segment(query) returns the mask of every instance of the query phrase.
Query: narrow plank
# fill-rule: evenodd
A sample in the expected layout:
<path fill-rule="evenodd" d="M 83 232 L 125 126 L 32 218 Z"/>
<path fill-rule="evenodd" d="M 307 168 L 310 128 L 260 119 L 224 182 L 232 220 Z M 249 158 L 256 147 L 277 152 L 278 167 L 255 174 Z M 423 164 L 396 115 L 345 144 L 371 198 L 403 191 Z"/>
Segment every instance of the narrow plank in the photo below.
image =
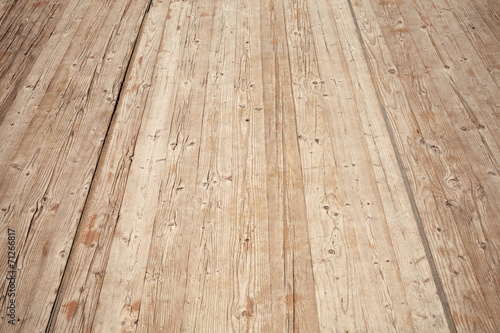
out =
<path fill-rule="evenodd" d="M 265 191 L 265 162 L 264 135 L 256 136 L 253 129 L 263 131 L 263 115 L 254 119 L 252 108 L 259 100 L 261 93 L 251 82 L 260 82 L 261 66 L 255 67 L 253 60 L 259 60 L 260 46 L 248 36 L 257 24 L 249 19 L 249 3 L 245 1 L 227 1 L 216 1 L 212 12 L 203 10 L 213 17 L 212 34 L 206 80 L 199 154 L 190 160 L 186 153 L 182 163 L 197 164 L 195 199 L 199 206 L 200 215 L 194 219 L 199 226 L 190 235 L 191 240 L 188 252 L 187 275 L 182 312 L 178 314 L 183 320 L 182 329 L 197 331 L 266 331 L 271 323 L 269 318 L 270 312 L 266 307 L 269 302 L 269 266 L 266 262 L 265 252 L 259 251 L 268 244 Z M 176 219 L 183 220 L 185 213 L 177 210 Z M 188 242 L 187 238 L 179 238 L 179 244 Z M 182 190 L 178 199 L 189 195 Z M 187 178 L 179 174 L 181 180 Z M 256 259 L 260 255 L 263 261 Z"/>
<path fill-rule="evenodd" d="M 447 325 L 431 272 L 402 179 L 398 175 L 398 166 L 373 87 L 349 8 L 343 1 L 290 1 L 288 38 L 291 48 L 292 79 L 297 110 L 297 120 L 307 194 L 307 202 L 314 256 L 318 303 L 321 308 L 321 330 L 326 331 L 447 331 Z"/>
<path fill-rule="evenodd" d="M 121 84 L 126 64 L 146 7 L 146 2 L 124 2 L 120 3 L 91 3 L 72 40 L 73 47 L 68 49 L 34 115 L 29 121 L 31 129 L 20 136 L 18 141 L 11 141 L 16 150 L 6 149 L 2 154 L 0 160 L 9 162 L 11 166 L 2 168 L 0 183 L 2 190 L 0 197 L 2 235 L 6 233 L 5 228 L 15 229 L 17 236 L 17 286 L 16 309 L 18 320 L 15 330 L 40 331 L 45 329 L 72 243 L 96 163 L 114 106 L 116 95 Z M 3 319 L 0 330 L 6 331 L 8 323 Z M 2 254 L 6 255 L 6 247 L 2 241 Z M 6 271 L 2 265 L 2 275 Z M 1 288 L 6 288 L 4 280 Z M 1 303 L 5 307 L 5 297 Z"/>
<path fill-rule="evenodd" d="M 496 331 L 497 284 L 493 274 L 498 271 L 496 243 L 498 232 L 494 222 L 497 208 L 484 194 L 484 187 L 496 188 L 498 181 L 486 172 L 480 173 L 478 168 L 495 171 L 496 155 L 485 149 L 486 143 L 480 136 L 485 133 L 469 116 L 446 80 L 446 76 L 432 69 L 441 59 L 427 52 L 434 49 L 430 40 L 417 36 L 414 20 L 419 15 L 410 5 L 389 1 L 380 6 L 372 6 L 368 1 L 355 1 L 355 10 L 370 57 L 370 64 L 397 140 L 398 147 L 403 153 L 403 160 L 422 220 L 450 306 L 454 322 L 459 331 Z M 480 163 L 469 163 L 469 161 L 483 161 Z M 462 128 L 471 129 L 465 132 Z M 440 51 L 444 48 L 437 46 Z"/>
<path fill-rule="evenodd" d="M 276 69 L 278 65 L 278 60 L 275 53 L 278 46 L 278 36 L 272 20 L 274 16 L 274 2 L 260 1 L 260 22 L 262 65 L 263 105 L 265 128 L 266 156 L 267 168 L 266 172 L 267 192 L 269 229 L 269 234 L 274 238 L 269 243 L 269 260 L 271 267 L 270 275 L 272 322 L 272 331 L 281 332 L 289 332 L 293 330 L 294 302 L 293 290 L 291 293 L 290 287 L 293 283 L 286 271 L 287 267 L 285 263 L 290 263 L 286 252 L 290 252 L 290 247 L 285 238 L 289 233 L 285 234 L 285 226 L 283 213 L 283 159 L 282 146 L 283 136 L 281 120 L 276 113 L 281 111 L 276 90 L 280 88 L 277 84 Z"/>
<path fill-rule="evenodd" d="M 173 15 L 173 24 L 179 24 L 183 33 L 181 45 L 185 45 L 176 75 L 180 83 L 170 93 L 171 97 L 169 129 L 166 136 L 165 164 L 156 212 L 151 246 L 148 257 L 143 302 L 145 311 L 140 313 L 141 331 L 170 329 L 180 331 L 216 330 L 227 331 L 229 316 L 225 295 L 220 295 L 218 304 L 212 304 L 221 285 L 210 285 L 218 278 L 227 274 L 224 267 L 219 267 L 218 253 L 228 241 L 216 241 L 215 227 L 223 222 L 211 213 L 215 210 L 220 212 L 225 202 L 211 202 L 209 193 L 225 181 L 220 175 L 207 167 L 207 154 L 213 154 L 216 148 L 213 141 L 217 138 L 216 128 L 210 133 L 210 125 L 217 124 L 219 118 L 214 115 L 215 110 L 211 103 L 218 96 L 209 88 L 227 73 L 223 61 L 215 71 L 211 70 L 214 54 L 223 60 L 231 48 L 226 51 L 224 33 L 229 34 L 229 30 L 234 28 L 221 13 L 226 10 L 223 3 L 215 1 L 207 3 L 194 3 L 187 17 L 178 23 Z M 205 126 L 209 127 L 208 131 L 213 137 L 207 137 Z M 172 36 L 166 36 L 171 43 Z M 215 315 L 207 316 L 207 311 Z M 230 260 L 226 254 L 225 261 Z"/>
<path fill-rule="evenodd" d="M 282 322 L 286 312 L 273 313 L 273 309 L 280 308 L 285 302 L 276 304 L 272 297 L 271 283 L 272 277 L 271 257 L 278 254 L 270 252 L 270 243 L 275 241 L 270 233 L 269 211 L 276 208 L 269 205 L 268 198 L 266 139 L 266 124 L 263 95 L 264 86 L 262 69 L 263 63 L 262 56 L 261 1 L 241 0 L 238 4 L 237 12 L 236 51 L 236 62 L 234 78 L 226 84 L 236 81 L 234 104 L 227 112 L 234 114 L 234 109 L 239 111 L 233 119 L 233 128 L 239 129 L 233 133 L 234 142 L 232 150 L 233 159 L 231 169 L 233 174 L 238 175 L 234 194 L 229 196 L 229 201 L 234 206 L 233 210 L 239 223 L 233 234 L 236 241 L 228 254 L 237 253 L 231 265 L 239 268 L 232 283 L 239 292 L 233 296 L 233 302 L 236 306 L 236 312 L 233 318 L 233 331 L 261 332 L 270 331 L 278 331 L 274 324 L 274 318 L 278 318 Z M 219 160 L 225 160 L 226 153 L 221 149 Z M 220 147 L 225 144 L 221 140 Z M 238 197 L 238 201 L 233 200 Z"/>
<path fill-rule="evenodd" d="M 176 197 L 168 196 L 169 205 L 177 201 L 186 202 L 194 195 L 196 214 L 180 209 L 176 210 L 176 217 L 182 226 L 179 230 L 183 235 L 178 238 L 179 244 L 190 243 L 184 253 L 180 254 L 174 265 L 178 266 L 184 256 L 187 281 L 184 285 L 182 311 L 174 310 L 175 315 L 182 319 L 181 328 L 188 331 L 237 331 L 253 318 L 251 306 L 247 311 L 249 316 L 240 308 L 239 299 L 244 300 L 244 309 L 247 309 L 247 296 L 252 297 L 251 291 L 241 293 L 240 284 L 244 286 L 245 276 L 241 276 L 241 264 L 237 261 L 242 254 L 240 245 L 245 243 L 237 234 L 240 228 L 242 216 L 238 216 L 239 207 L 245 208 L 249 200 L 239 202 L 239 195 L 236 191 L 243 177 L 233 168 L 236 156 L 232 155 L 236 148 L 235 136 L 233 129 L 238 127 L 235 121 L 237 79 L 235 74 L 239 62 L 237 58 L 238 50 L 237 36 L 239 31 L 237 23 L 240 9 L 238 1 L 214 1 L 197 7 L 196 16 L 207 16 L 211 19 L 210 36 L 199 42 L 208 44 L 208 61 L 204 74 L 203 93 L 203 99 L 199 107 L 193 104 L 190 120 L 198 122 L 195 126 L 200 132 L 193 138 L 199 145 L 198 155 L 190 154 L 188 149 L 181 147 L 178 153 L 182 160 L 182 170 L 176 173 L 176 178 L 183 184 L 188 184 L 187 192 L 181 191 Z M 196 170 L 192 178 L 183 174 L 192 166 Z M 187 134 L 183 127 L 181 132 L 176 134 L 181 140 Z M 197 101 L 196 90 L 193 90 L 193 101 Z M 247 150 L 243 148 L 237 153 L 244 155 Z"/>

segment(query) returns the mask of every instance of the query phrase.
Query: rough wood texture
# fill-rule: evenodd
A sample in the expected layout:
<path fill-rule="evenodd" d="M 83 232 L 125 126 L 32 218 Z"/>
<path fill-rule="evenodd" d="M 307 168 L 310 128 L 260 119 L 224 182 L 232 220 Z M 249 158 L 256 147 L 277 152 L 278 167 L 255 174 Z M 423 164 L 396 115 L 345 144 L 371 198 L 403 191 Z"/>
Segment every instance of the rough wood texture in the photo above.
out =
<path fill-rule="evenodd" d="M 453 11 L 435 3 L 427 9 L 423 2 L 386 2 L 378 7 L 367 1 L 355 1 L 355 8 L 365 37 L 374 77 L 392 123 L 416 200 L 450 306 L 453 321 L 459 331 L 498 331 L 500 305 L 498 275 L 500 230 L 497 224 L 500 206 L 494 198 L 500 187 L 498 172 L 498 121 L 498 105 L 494 95 L 498 96 L 498 88 L 486 71 L 484 64 L 478 63 L 479 56 L 463 34 L 461 40 L 453 39 L 455 34 L 464 33 L 461 29 L 450 27 L 457 22 L 446 13 Z M 472 68 L 484 73 L 481 80 L 477 79 Z M 447 53 L 455 49 L 459 59 Z M 429 13 L 437 14 L 436 19 L 430 18 Z"/>
<path fill-rule="evenodd" d="M 16 230 L 16 326 L 10 325 L 6 316 L 8 280 L 2 279 L 0 331 L 39 332 L 386 332 L 497 332 L 500 328 L 500 200 L 495 200 L 500 188 L 500 5 L 495 0 L 244 0 L 38 1 L 0 1 L 0 254 L 8 260 L 8 228 Z M 1 264 L 0 273 L 6 276 L 8 265 Z"/>
<path fill-rule="evenodd" d="M 2 62 L 1 90 L 10 96 L 2 100 L 0 138 L 2 142 L 0 184 L 0 228 L 2 236 L 1 256 L 7 258 L 6 234 L 7 228 L 16 229 L 17 280 L 16 305 L 17 321 L 15 327 L 9 325 L 2 310 L 0 331 L 6 332 L 11 330 L 37 332 L 45 330 L 57 295 L 94 172 L 133 46 L 147 5 L 146 1 L 101 2 L 67 1 L 64 5 L 45 2 L 24 1 L 15 3 L 2 22 L 2 34 L 8 40 L 3 40 L 2 49 L 8 52 L 15 47 L 11 62 Z M 6 310 L 8 299 L 3 292 L 0 305 Z M 7 290 L 7 279 L 2 279 L 0 283 L 2 290 Z M 1 276 L 6 276 L 6 265 L 0 265 Z"/>

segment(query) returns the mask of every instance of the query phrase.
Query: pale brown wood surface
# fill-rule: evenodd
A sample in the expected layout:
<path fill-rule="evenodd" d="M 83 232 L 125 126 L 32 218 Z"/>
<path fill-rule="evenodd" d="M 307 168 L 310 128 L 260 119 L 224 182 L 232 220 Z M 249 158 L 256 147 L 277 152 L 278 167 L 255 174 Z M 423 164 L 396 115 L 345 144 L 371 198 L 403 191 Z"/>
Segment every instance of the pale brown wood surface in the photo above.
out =
<path fill-rule="evenodd" d="M 0 227 L 2 235 L 1 256 L 7 260 L 6 228 L 15 229 L 17 270 L 16 285 L 16 326 L 9 325 L 4 310 L 1 314 L 0 331 L 40 332 L 46 329 L 70 252 L 98 159 L 134 43 L 147 6 L 147 1 L 104 2 L 100 1 L 69 1 L 57 4 L 53 1 L 19 1 L 14 4 L 11 10 L 2 21 L 1 34 L 7 38 L 2 44 L 2 52 L 8 56 L 2 59 L 2 122 L 0 126 L 1 155 L 0 192 Z M 9 300 L 3 292 L 0 304 L 5 310 Z M 3 278 L 0 283 L 2 290 L 7 290 L 7 280 Z M 0 274 L 5 278 L 7 266 L 1 264 Z"/>
<path fill-rule="evenodd" d="M 495 200 L 500 185 L 498 175 L 498 114 L 498 87 L 486 71 L 484 63 L 480 63 L 480 51 L 471 46 L 464 30 L 452 25 L 458 25 L 454 18 L 460 14 L 434 0 L 432 5 L 422 2 L 386 2 L 380 7 L 366 1 L 355 1 L 354 11 L 365 20 L 359 19 L 365 39 L 378 89 L 394 128 L 419 211 L 443 284 L 455 326 L 460 331 L 498 331 L 500 305 L 498 276 L 500 230 L 498 225 L 500 210 L 499 200 Z M 479 80 L 474 73 L 484 73 Z M 462 33 L 460 38 L 452 39 Z"/>
<path fill-rule="evenodd" d="M 10 325 L 6 316 L 8 280 L 0 281 L 0 331 L 36 332 L 497 332 L 500 328 L 500 156 L 500 5 L 494 0 L 245 0 L 37 1 L 0 1 L 0 253 L 5 259 L 0 274 L 7 275 L 7 229 L 16 229 L 16 325 Z"/>
<path fill-rule="evenodd" d="M 322 276 L 321 282 L 327 286 L 318 296 L 318 303 L 323 304 L 322 321 L 324 331 L 384 331 L 388 329 L 400 331 L 447 331 L 446 322 L 416 225 L 399 171 L 373 86 L 354 27 L 349 7 L 340 1 L 300 1 L 289 5 L 289 24 L 288 34 L 293 50 L 291 58 L 292 68 L 295 72 L 293 83 L 297 109 L 297 118 L 305 179 L 309 192 L 308 210 L 310 214 L 309 221 L 317 230 L 317 265 L 318 274 Z M 337 319 L 333 321 L 329 312 L 335 309 Z"/>

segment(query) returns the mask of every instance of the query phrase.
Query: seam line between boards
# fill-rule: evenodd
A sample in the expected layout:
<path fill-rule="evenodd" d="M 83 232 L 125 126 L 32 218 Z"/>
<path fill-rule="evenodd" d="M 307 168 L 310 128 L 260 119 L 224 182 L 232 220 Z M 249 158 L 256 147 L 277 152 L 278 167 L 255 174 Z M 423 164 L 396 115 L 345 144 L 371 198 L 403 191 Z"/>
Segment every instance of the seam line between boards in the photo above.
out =
<path fill-rule="evenodd" d="M 413 193 L 410 187 L 408 179 L 400 153 L 395 140 L 393 129 L 389 121 L 388 115 L 379 92 L 379 87 L 374 78 L 374 71 L 370 63 L 366 46 L 363 39 L 361 32 L 353 7 L 351 0 L 347 0 L 351 14 L 362 49 L 365 60 L 370 73 L 370 77 L 375 89 L 375 92 L 391 142 L 397 161 L 411 207 L 418 229 L 420 236 L 433 277 L 450 332 L 457 332 L 451 313 L 447 299 L 442 285 L 428 240 L 418 211 Z"/>
<path fill-rule="evenodd" d="M 116 102 L 114 106 L 104 138 L 99 153 L 88 191 L 80 216 L 76 229 L 73 243 L 68 254 L 68 258 L 65 264 L 63 272 L 54 302 L 50 314 L 49 319 L 46 326 L 45 333 L 53 331 L 55 322 L 57 318 L 56 313 L 60 306 L 61 297 L 68 265 L 70 261 L 74 246 L 74 242 L 77 238 L 78 230 L 79 230 L 83 215 L 86 209 L 88 201 L 101 158 L 103 150 L 107 142 L 107 141 L 119 103 L 123 89 L 130 67 L 139 40 L 153 0 L 148 0 L 136 37 L 134 41 L 123 77 L 117 96 Z"/>

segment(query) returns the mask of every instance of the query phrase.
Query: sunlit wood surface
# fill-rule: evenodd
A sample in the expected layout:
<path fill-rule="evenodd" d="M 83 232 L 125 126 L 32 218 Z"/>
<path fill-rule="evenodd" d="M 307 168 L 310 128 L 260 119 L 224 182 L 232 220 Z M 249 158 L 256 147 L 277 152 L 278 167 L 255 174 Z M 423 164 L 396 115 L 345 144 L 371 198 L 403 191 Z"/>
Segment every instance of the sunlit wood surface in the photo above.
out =
<path fill-rule="evenodd" d="M 213 0 L 0 0 L 0 332 L 500 332 L 500 2 L 494 0 Z M 15 296 L 9 295 L 9 253 L 13 244 L 8 232 L 15 233 Z M 15 321 L 7 314 L 14 299 Z"/>

